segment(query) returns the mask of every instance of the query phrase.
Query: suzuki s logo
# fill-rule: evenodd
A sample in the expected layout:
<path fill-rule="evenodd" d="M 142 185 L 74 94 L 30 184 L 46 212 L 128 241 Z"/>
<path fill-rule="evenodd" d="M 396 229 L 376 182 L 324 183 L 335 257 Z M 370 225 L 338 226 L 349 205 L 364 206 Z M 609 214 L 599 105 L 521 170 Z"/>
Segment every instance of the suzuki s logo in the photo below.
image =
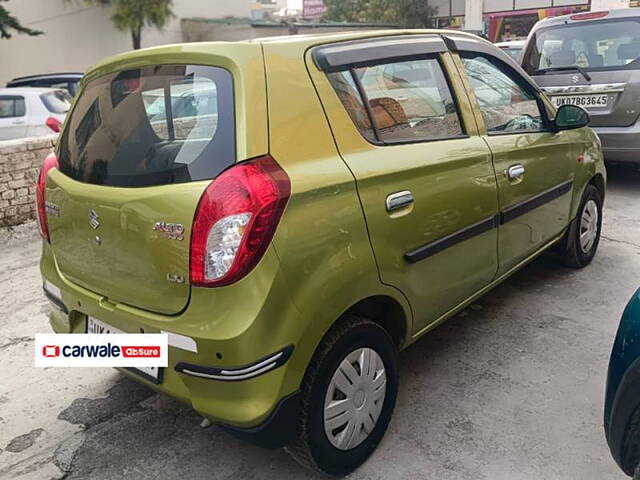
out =
<path fill-rule="evenodd" d="M 97 229 L 100 225 L 99 216 L 96 211 L 92 209 L 89 214 L 88 216 L 89 220 L 89 225 L 90 225 L 92 229 Z"/>
<path fill-rule="evenodd" d="M 580 79 L 581 78 L 577 75 L 574 75 L 571 77 L 571 81 L 574 83 L 578 83 Z"/>

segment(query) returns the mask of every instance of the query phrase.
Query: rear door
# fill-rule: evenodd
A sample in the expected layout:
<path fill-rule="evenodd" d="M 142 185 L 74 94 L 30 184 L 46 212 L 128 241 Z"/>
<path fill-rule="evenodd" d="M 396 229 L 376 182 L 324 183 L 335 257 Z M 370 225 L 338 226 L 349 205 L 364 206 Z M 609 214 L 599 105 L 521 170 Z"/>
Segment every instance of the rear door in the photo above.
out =
<path fill-rule="evenodd" d="M 501 274 L 509 270 L 559 235 L 568 225 L 573 189 L 573 180 L 579 154 L 575 142 L 574 131 L 552 132 L 544 100 L 535 86 L 512 66 L 493 54 L 493 47 L 483 47 L 455 39 L 461 61 L 460 68 L 464 73 L 471 97 L 478 105 L 478 121 L 482 130 L 483 138 L 492 151 L 497 176 L 500 208 L 499 255 Z"/>
<path fill-rule="evenodd" d="M 0 140 L 7 140 L 11 139 L 22 138 L 27 135 L 27 110 L 24 96 L 20 95 L 0 95 Z"/>
<path fill-rule="evenodd" d="M 453 308 L 491 282 L 497 271 L 497 232 L 495 225 L 497 210 L 497 190 L 489 148 L 478 135 L 463 89 L 456 77 L 449 76 L 453 63 L 440 36 L 404 36 L 333 45 L 314 51 L 315 61 L 321 71 L 308 59 L 313 77 L 328 115 L 341 155 L 354 174 L 382 281 L 399 289 L 408 297 L 414 311 L 414 333 L 426 329 Z"/>
<path fill-rule="evenodd" d="M 48 216 L 51 241 L 58 267 L 66 278 L 103 296 L 105 302 L 124 303 L 160 313 L 177 313 L 185 307 L 189 298 L 189 245 L 191 224 L 200 197 L 209 180 L 235 162 L 235 124 L 233 80 L 230 72 L 222 68 L 184 65 L 154 65 L 105 75 L 88 83 L 77 101 L 65 127 L 58 150 L 60 169 L 50 174 L 46 199 L 56 205 L 58 214 Z M 174 116 L 175 100 L 190 93 L 189 108 Z"/>

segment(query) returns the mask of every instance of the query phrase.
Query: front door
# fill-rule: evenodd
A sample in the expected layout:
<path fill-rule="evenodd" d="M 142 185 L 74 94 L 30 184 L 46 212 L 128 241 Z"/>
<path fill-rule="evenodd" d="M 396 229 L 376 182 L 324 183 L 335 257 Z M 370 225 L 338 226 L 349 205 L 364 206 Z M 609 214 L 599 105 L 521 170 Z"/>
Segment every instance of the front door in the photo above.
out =
<path fill-rule="evenodd" d="M 540 95 L 525 78 L 501 60 L 488 54 L 462 51 L 460 55 L 472 97 L 477 100 L 481 114 L 478 120 L 486 134 L 483 138 L 493 152 L 493 159 L 497 176 L 501 218 L 499 233 L 500 274 L 506 272 L 562 233 L 568 223 L 573 189 L 573 180 L 578 154 L 575 145 L 575 132 L 567 131 L 555 133 L 551 131 L 546 108 Z"/>
<path fill-rule="evenodd" d="M 342 157 L 354 174 L 382 282 L 400 289 L 408 298 L 414 312 L 414 334 L 423 331 L 452 309 L 491 282 L 497 272 L 497 191 L 490 150 L 479 136 L 462 87 L 457 78 L 447 78 L 449 69 L 454 68 L 448 51 L 409 60 L 380 59 L 374 64 L 325 74 L 317 70 L 311 70 L 330 121 Z"/>

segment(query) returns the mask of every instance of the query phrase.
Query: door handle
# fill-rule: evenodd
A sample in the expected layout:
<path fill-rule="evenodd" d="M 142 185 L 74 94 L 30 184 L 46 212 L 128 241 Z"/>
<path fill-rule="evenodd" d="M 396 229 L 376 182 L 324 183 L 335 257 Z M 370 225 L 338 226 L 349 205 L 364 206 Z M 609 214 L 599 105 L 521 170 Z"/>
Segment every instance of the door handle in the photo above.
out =
<path fill-rule="evenodd" d="M 525 170 L 525 166 L 518 164 L 509 167 L 505 172 L 507 178 L 511 181 L 522 180 L 524 176 Z"/>
<path fill-rule="evenodd" d="M 414 199 L 412 192 L 406 190 L 393 193 L 388 195 L 385 203 L 387 212 L 391 212 L 405 207 L 413 203 Z"/>
<path fill-rule="evenodd" d="M 20 120 L 16 120 L 11 123 L 14 125 L 21 125 L 27 123 L 24 121 Z"/>

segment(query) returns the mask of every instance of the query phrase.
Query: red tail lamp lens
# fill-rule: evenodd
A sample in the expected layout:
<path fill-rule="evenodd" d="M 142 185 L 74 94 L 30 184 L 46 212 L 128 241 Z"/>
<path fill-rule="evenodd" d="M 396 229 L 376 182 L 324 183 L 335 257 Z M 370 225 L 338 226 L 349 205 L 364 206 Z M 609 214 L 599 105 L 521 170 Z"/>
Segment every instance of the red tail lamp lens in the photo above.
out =
<path fill-rule="evenodd" d="M 288 176 L 272 157 L 266 156 L 240 163 L 224 172 L 209 184 L 199 202 L 194 220 L 191 241 L 190 276 L 192 285 L 210 287 L 227 285 L 241 279 L 252 270 L 262 257 L 272 239 L 289 197 L 291 188 Z"/>
<path fill-rule="evenodd" d="M 50 242 L 46 209 L 46 200 L 45 196 L 46 192 L 46 182 L 47 176 L 50 170 L 55 168 L 59 168 L 59 164 L 57 156 L 53 153 L 45 157 L 38 179 L 36 192 L 37 210 L 39 227 L 42 238 L 48 242 Z"/>

